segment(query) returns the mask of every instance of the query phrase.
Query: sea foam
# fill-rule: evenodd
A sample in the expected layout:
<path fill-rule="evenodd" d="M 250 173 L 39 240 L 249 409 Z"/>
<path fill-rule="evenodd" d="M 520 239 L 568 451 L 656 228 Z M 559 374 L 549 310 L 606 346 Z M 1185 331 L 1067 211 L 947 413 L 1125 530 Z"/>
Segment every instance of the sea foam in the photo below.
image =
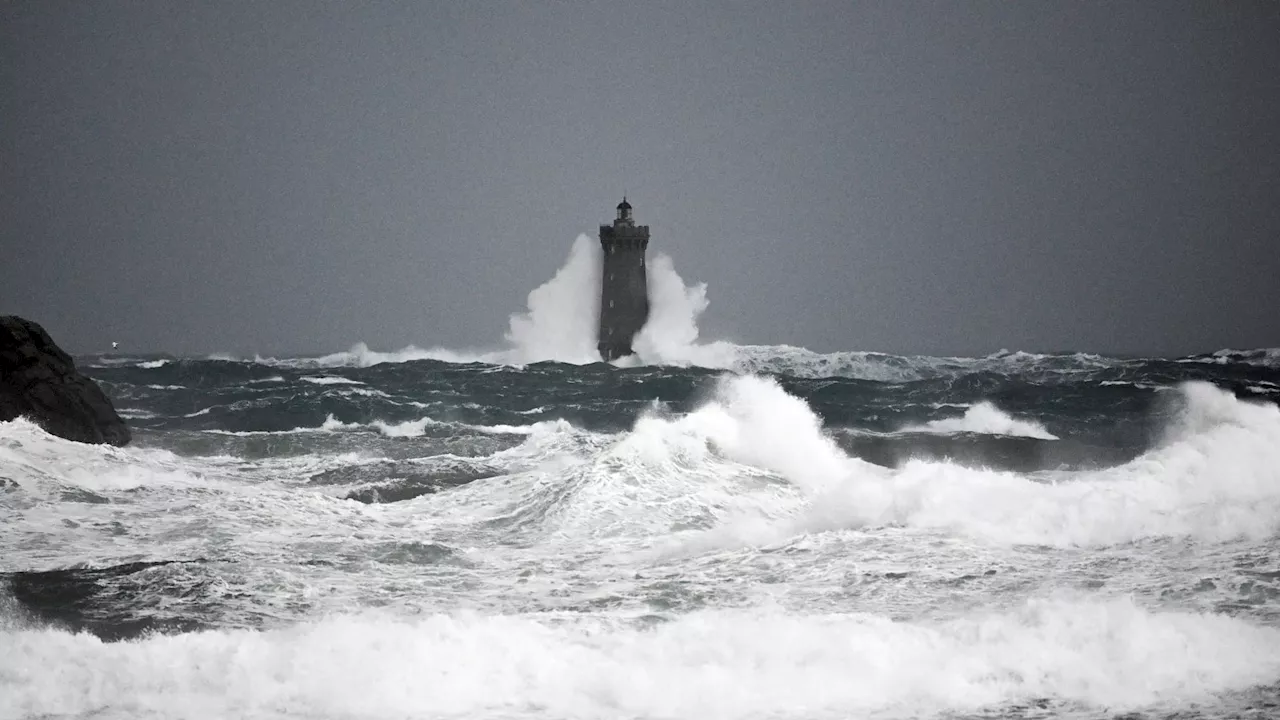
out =
<path fill-rule="evenodd" d="M 1280 671 L 1280 632 L 1227 617 L 1143 610 L 1127 600 L 1097 601 L 1035 600 L 1011 612 L 977 615 L 946 622 L 895 622 L 880 616 L 853 614 L 792 614 L 770 607 L 695 612 L 649 628 L 618 616 L 489 616 L 463 612 L 408 620 L 373 614 L 333 617 L 273 631 L 209 631 L 107 644 L 91 636 L 46 629 L 0 628 L 0 717 L 54 716 L 135 717 L 468 717 L 541 718 L 650 717 L 678 718 L 841 717 L 851 714 L 904 717 L 1049 701 L 1120 711 L 1196 700 L 1269 681 Z"/>

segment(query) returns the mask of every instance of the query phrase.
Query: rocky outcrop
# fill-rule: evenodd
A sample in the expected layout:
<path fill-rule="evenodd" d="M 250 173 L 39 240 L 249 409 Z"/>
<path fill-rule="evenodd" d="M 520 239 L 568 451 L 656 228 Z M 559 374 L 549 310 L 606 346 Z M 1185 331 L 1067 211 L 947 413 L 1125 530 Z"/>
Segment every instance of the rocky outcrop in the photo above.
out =
<path fill-rule="evenodd" d="M 15 316 L 0 316 L 0 422 L 24 416 L 50 433 L 69 440 L 88 443 L 105 443 L 121 446 L 131 441 L 129 428 L 116 412 L 111 402 L 95 382 L 78 372 L 71 357 L 56 345 L 46 331 L 37 323 Z"/>

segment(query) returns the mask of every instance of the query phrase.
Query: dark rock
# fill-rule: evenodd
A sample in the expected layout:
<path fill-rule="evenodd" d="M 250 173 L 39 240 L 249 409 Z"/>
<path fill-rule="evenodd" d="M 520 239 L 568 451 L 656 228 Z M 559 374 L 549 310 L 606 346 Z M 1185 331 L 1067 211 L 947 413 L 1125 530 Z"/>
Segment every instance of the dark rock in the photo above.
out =
<path fill-rule="evenodd" d="M 77 370 L 71 357 L 56 345 L 45 330 L 37 323 L 15 316 L 0 316 L 0 422 L 26 417 L 50 433 L 69 440 L 87 443 L 106 443 L 122 447 L 131 441 L 131 433 L 99 386 Z"/>

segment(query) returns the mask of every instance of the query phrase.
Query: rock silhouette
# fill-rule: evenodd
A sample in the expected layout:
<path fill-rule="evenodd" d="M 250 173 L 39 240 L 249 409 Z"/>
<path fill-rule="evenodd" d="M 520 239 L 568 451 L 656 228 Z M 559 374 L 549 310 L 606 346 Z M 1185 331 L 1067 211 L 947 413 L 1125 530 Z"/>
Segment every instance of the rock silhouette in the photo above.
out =
<path fill-rule="evenodd" d="M 95 382 L 78 371 L 70 355 L 57 346 L 47 332 L 38 323 L 16 316 L 0 316 L 0 422 L 25 417 L 52 434 L 73 441 L 123 446 L 131 441 L 130 429 L 116 412 L 111 402 Z"/>

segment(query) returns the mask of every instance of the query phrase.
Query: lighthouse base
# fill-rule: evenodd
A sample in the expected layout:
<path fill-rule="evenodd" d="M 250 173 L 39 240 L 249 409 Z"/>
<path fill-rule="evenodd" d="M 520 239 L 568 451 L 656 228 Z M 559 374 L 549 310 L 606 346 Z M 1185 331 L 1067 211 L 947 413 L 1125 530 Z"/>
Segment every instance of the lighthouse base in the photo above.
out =
<path fill-rule="evenodd" d="M 614 360 L 634 354 L 630 343 L 598 343 L 598 350 L 601 357 L 605 362 L 610 362 Z"/>

